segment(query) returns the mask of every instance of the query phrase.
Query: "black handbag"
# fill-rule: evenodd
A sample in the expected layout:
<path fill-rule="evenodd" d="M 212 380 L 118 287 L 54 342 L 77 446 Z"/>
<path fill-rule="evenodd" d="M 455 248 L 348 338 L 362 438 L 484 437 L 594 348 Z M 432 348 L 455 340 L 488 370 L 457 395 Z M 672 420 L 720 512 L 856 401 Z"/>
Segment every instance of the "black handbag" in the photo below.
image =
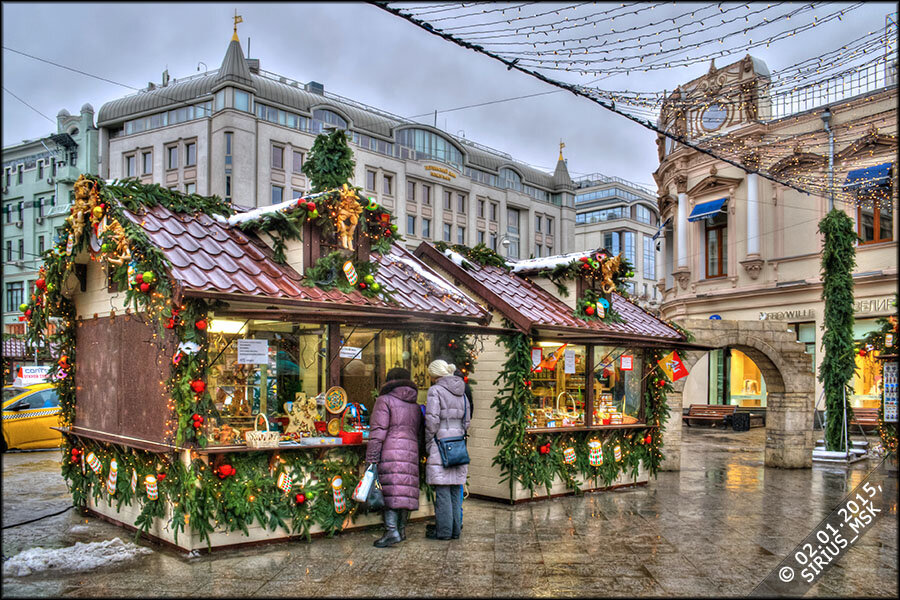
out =
<path fill-rule="evenodd" d="M 375 472 L 375 479 L 364 503 L 365 512 L 373 512 L 383 510 L 385 505 L 382 487 L 377 477 L 377 469 Z"/>
<path fill-rule="evenodd" d="M 438 439 L 435 434 L 434 439 L 438 447 L 442 465 L 445 469 L 446 468 L 469 464 L 470 460 L 466 447 L 467 434 L 461 436 Z M 468 404 L 467 399 L 463 395 L 464 411 L 463 424 L 467 413 Z"/>

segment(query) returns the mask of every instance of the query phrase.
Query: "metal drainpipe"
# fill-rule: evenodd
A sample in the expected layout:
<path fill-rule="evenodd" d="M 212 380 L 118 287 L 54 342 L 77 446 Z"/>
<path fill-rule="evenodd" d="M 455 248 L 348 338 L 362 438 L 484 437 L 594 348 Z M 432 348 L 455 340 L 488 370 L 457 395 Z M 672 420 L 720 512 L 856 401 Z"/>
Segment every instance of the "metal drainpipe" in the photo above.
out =
<path fill-rule="evenodd" d="M 832 115 L 830 108 L 826 108 L 824 112 L 821 116 L 826 131 L 829 137 L 829 171 L 828 206 L 829 212 L 834 209 L 834 187 L 834 137 L 833 130 L 830 125 L 832 119 Z"/>

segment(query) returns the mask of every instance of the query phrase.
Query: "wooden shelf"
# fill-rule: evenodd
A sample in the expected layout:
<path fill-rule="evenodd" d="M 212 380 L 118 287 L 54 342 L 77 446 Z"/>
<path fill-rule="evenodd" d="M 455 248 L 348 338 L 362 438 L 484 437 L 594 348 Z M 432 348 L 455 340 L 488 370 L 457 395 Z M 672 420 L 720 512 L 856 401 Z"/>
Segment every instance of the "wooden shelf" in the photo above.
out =
<path fill-rule="evenodd" d="M 341 448 L 362 447 L 367 446 L 367 440 L 361 443 L 351 444 L 334 444 L 312 445 L 306 446 L 292 445 L 280 446 L 276 448 L 251 448 L 245 445 L 215 446 L 209 446 L 206 448 L 197 448 L 196 452 L 200 454 L 211 454 L 234 453 L 252 452 L 256 451 L 315 450 Z"/>
<path fill-rule="evenodd" d="M 606 425 L 596 425 L 589 427 L 584 426 L 558 427 L 526 428 L 526 434 L 539 433 L 554 433 L 558 432 L 563 433 L 567 432 L 588 431 L 599 431 L 621 429 L 632 429 L 655 428 L 645 423 L 636 423 L 634 424 Z"/>

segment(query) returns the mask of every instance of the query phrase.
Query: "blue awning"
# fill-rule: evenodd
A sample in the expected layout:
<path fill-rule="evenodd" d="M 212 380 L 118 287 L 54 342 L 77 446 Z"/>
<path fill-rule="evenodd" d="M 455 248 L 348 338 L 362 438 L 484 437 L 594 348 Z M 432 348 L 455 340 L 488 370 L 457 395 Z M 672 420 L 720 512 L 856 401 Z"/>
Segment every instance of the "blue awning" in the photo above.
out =
<path fill-rule="evenodd" d="M 850 171 L 843 186 L 845 190 L 863 190 L 887 184 L 890 180 L 891 176 L 892 161 L 874 166 Z"/>
<path fill-rule="evenodd" d="M 698 204 L 694 207 L 688 218 L 688 221 L 697 221 L 704 218 L 712 217 L 716 214 L 719 213 L 727 198 L 722 198 L 716 200 Z"/>

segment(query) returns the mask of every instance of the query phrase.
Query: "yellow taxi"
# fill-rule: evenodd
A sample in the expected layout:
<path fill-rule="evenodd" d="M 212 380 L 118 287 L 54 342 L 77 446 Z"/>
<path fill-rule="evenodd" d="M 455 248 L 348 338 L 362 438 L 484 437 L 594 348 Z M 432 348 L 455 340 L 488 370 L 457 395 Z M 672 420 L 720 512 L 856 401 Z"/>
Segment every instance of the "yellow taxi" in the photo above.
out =
<path fill-rule="evenodd" d="M 57 426 L 60 408 L 57 391 L 52 384 L 40 383 L 26 386 L 4 386 L 2 400 L 2 431 L 3 437 L 2 448 L 4 452 L 9 449 L 38 449 L 59 447 L 62 442 L 62 434 L 50 428 Z"/>

